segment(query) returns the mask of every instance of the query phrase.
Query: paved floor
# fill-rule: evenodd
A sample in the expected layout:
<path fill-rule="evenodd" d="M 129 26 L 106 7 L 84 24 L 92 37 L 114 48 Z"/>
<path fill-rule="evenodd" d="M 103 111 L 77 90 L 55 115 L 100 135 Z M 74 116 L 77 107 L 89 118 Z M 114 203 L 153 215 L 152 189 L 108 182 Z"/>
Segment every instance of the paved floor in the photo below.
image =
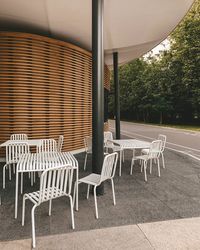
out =
<path fill-rule="evenodd" d="M 165 225 L 169 225 L 169 233 L 171 224 L 158 224 L 162 221 L 193 217 L 200 217 L 200 166 L 199 162 L 170 151 L 165 151 L 166 169 L 162 169 L 160 178 L 157 177 L 157 170 L 154 166 L 152 175 L 148 175 L 148 183 L 144 182 L 143 174 L 141 174 L 139 165 L 135 165 L 133 177 L 129 175 L 130 167 L 130 160 L 131 152 L 126 152 L 126 160 L 122 170 L 122 177 L 119 177 L 117 172 L 115 179 L 116 198 L 117 204 L 113 207 L 112 200 L 112 196 L 110 183 L 106 183 L 105 188 L 105 195 L 98 197 L 99 217 L 97 221 L 94 216 L 94 204 L 92 194 L 89 200 L 85 200 L 86 192 L 86 186 L 80 186 L 80 207 L 79 212 L 75 212 L 75 223 L 76 227 L 75 231 L 71 231 L 71 226 L 69 204 L 65 197 L 53 202 L 52 216 L 48 217 L 48 204 L 41 205 L 36 211 L 36 237 L 51 237 L 45 241 L 56 243 L 55 241 L 60 243 L 59 249 L 95 249 L 90 247 L 84 239 L 90 238 L 91 232 L 91 240 L 98 232 L 97 243 L 97 249 L 109 249 L 111 248 L 102 248 L 101 238 L 105 235 L 105 244 L 109 244 L 113 230 L 116 230 L 116 235 L 111 242 L 114 249 L 120 249 L 120 243 L 127 245 L 127 249 L 161 249 L 157 240 L 161 239 L 161 233 L 165 236 L 163 229 Z M 31 226 L 30 213 L 32 204 L 27 202 L 25 227 L 21 227 L 21 205 L 19 209 L 20 212 L 18 220 L 14 220 L 14 194 L 15 180 L 13 175 L 12 181 L 8 183 L 6 190 L 2 192 L 2 205 L 0 208 L 0 241 L 18 240 L 22 240 L 20 244 L 30 245 L 31 231 Z M 81 171 L 80 175 L 83 176 L 90 172 L 90 159 L 88 162 L 87 172 L 83 172 L 84 153 L 77 155 Z M 34 187 L 31 188 L 27 177 L 25 177 L 26 186 L 25 191 L 37 190 L 39 185 L 39 179 Z M 14 241 L 0 244 L 0 249 L 14 249 L 10 244 L 15 244 Z M 62 247 L 62 241 L 65 245 L 65 237 L 69 244 L 75 244 L 73 248 L 68 248 Z M 43 238 L 40 242 L 42 249 L 56 249 L 50 244 L 48 248 L 45 247 Z M 199 231 L 198 226 L 199 218 L 195 218 L 193 221 Z M 79 244 L 76 239 L 81 239 L 81 234 L 84 242 Z M 148 228 L 155 227 L 155 234 Z M 138 241 L 138 247 L 131 248 L 132 244 L 137 244 Z M 142 235 L 136 237 L 133 235 L 139 235 L 142 229 Z M 154 224 L 147 224 L 145 223 L 159 222 Z M 82 244 L 86 248 L 81 248 Z M 150 241 L 146 238 L 151 237 Z M 21 239 L 29 239 L 24 241 Z M 88 244 L 93 244 L 92 241 Z"/>
<path fill-rule="evenodd" d="M 36 249 L 45 250 L 94 250 L 120 250 L 124 249 L 129 250 L 200 250 L 200 218 L 192 218 L 190 219 L 183 219 L 141 224 L 107 228 L 74 232 L 70 234 L 61 234 L 41 237 L 37 237 L 36 242 Z M 4 242 L 0 242 L 0 250 L 27 250 L 31 249 L 31 239 L 26 239 L 24 240 L 19 240 Z"/>

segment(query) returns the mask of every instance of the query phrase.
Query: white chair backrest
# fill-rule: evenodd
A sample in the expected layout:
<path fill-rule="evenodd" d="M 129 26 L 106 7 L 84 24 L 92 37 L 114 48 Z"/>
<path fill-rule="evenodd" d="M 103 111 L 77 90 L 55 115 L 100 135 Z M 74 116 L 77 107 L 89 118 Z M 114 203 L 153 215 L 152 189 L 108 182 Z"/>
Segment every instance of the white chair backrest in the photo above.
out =
<path fill-rule="evenodd" d="M 89 153 L 92 153 L 92 137 L 90 136 L 86 136 L 84 139 L 85 151 Z"/>
<path fill-rule="evenodd" d="M 72 183 L 73 177 L 73 169 L 70 165 L 66 165 L 64 166 L 54 167 L 46 170 L 42 173 L 40 183 L 40 190 L 39 203 L 60 197 L 66 194 L 70 194 L 71 192 Z"/>
<path fill-rule="evenodd" d="M 58 152 L 61 152 L 62 151 L 62 147 L 64 139 L 64 136 L 62 135 L 60 135 L 58 139 L 58 145 L 57 146 Z"/>
<path fill-rule="evenodd" d="M 159 157 L 161 150 L 162 145 L 162 141 L 160 140 L 156 140 L 151 143 L 148 155 L 149 160 L 150 159 Z"/>
<path fill-rule="evenodd" d="M 109 140 L 113 140 L 113 136 L 112 132 L 108 131 L 104 132 L 104 143 L 108 142 L 106 141 Z"/>
<path fill-rule="evenodd" d="M 162 145 L 161 152 L 163 152 L 165 148 L 166 142 L 166 136 L 162 134 L 159 134 L 158 139 L 159 140 L 163 141 L 162 142 Z"/>
<path fill-rule="evenodd" d="M 55 140 L 53 139 L 45 139 L 41 140 L 41 145 L 37 147 L 37 153 L 46 152 L 57 152 L 57 144 Z"/>
<path fill-rule="evenodd" d="M 101 182 L 107 179 L 110 179 L 114 177 L 116 169 L 117 162 L 118 156 L 119 155 L 115 152 L 116 153 L 109 154 L 105 156 L 103 163 L 101 174 Z"/>
<path fill-rule="evenodd" d="M 108 131 L 104 132 L 104 142 L 105 146 L 110 147 L 108 146 L 112 147 L 115 145 L 113 143 L 108 141 L 109 140 L 113 140 L 113 136 L 112 132 Z"/>
<path fill-rule="evenodd" d="M 25 134 L 13 134 L 10 136 L 10 140 L 28 140 L 28 136 Z"/>
<path fill-rule="evenodd" d="M 26 143 L 18 142 L 16 143 L 12 142 L 14 143 L 9 143 L 7 147 L 6 145 L 6 163 L 8 164 L 17 163 L 19 159 L 22 154 L 26 154 L 29 153 L 29 145 Z"/>

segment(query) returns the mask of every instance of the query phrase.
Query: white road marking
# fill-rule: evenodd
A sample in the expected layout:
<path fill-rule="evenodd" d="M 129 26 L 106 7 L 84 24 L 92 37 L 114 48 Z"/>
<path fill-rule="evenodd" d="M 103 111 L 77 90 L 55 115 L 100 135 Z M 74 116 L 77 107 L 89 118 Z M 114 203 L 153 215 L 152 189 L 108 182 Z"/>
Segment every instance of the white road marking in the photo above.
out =
<path fill-rule="evenodd" d="M 152 140 L 156 139 L 151 137 L 146 136 L 131 132 L 126 132 L 128 131 L 121 130 L 122 134 L 127 136 L 129 137 L 133 137 L 133 135 L 136 135 L 141 137 L 144 138 Z M 175 151 L 189 156 L 195 159 L 200 161 L 200 158 L 193 155 L 186 151 L 182 151 L 174 149 L 175 148 L 166 147 L 167 149 Z M 200 150 L 199 150 L 192 148 L 177 144 L 168 142 L 165 144 L 170 144 L 175 146 L 180 147 L 191 150 L 195 151 L 200 152 Z M 114 128 L 109 128 L 113 131 L 114 131 Z"/>
<path fill-rule="evenodd" d="M 128 134 L 133 135 L 131 134 L 135 135 L 145 138 L 146 138 L 153 140 L 157 138 L 153 138 L 151 137 L 145 136 L 135 133 L 131 132 L 127 132 L 123 130 L 120 131 L 125 135 Z M 200 150 L 188 147 L 182 145 L 169 142 L 166 143 L 169 144 L 179 147 L 180 147 L 191 150 L 198 152 L 200 152 Z"/>

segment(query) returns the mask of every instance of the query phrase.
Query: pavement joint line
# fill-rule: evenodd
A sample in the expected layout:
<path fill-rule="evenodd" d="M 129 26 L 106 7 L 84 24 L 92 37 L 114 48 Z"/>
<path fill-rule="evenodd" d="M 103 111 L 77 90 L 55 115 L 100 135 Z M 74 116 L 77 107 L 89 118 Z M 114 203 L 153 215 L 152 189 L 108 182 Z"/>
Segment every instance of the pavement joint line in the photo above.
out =
<path fill-rule="evenodd" d="M 150 240 L 145 233 L 141 228 L 139 225 L 140 224 L 136 224 L 138 228 L 144 236 L 149 243 L 151 247 L 155 250 L 157 249 L 152 245 L 152 244 Z"/>

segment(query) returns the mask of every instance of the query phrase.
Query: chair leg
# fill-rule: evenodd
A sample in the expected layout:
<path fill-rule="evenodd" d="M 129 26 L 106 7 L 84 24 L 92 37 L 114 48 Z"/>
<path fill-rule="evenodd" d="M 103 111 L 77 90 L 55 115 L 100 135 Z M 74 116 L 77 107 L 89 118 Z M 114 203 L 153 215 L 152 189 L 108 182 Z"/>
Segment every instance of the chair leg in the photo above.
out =
<path fill-rule="evenodd" d="M 76 188 L 77 190 L 77 182 L 74 183 L 74 187 L 73 200 L 73 206 L 74 208 L 75 204 L 77 193 Z M 75 210 L 78 211 L 78 208 Z M 79 184 L 79 183 L 78 182 L 78 184 Z"/>
<path fill-rule="evenodd" d="M 160 162 L 158 157 L 157 161 L 158 171 L 158 175 L 160 178 Z"/>
<path fill-rule="evenodd" d="M 96 219 L 100 218 L 98 216 L 98 210 L 97 203 L 96 190 L 96 186 L 94 186 L 94 195 L 95 207 L 95 211 Z"/>
<path fill-rule="evenodd" d="M 141 160 L 141 174 L 143 172 L 144 162 L 145 161 Z"/>
<path fill-rule="evenodd" d="M 38 205 L 34 205 L 31 212 L 32 226 L 32 245 L 34 249 L 36 246 L 35 231 L 35 209 L 37 206 Z"/>
<path fill-rule="evenodd" d="M 87 158 L 88 154 L 86 152 L 84 163 L 84 170 L 86 170 Z"/>
<path fill-rule="evenodd" d="M 131 161 L 131 166 L 130 175 L 132 175 L 133 171 L 134 159 L 133 157 Z"/>
<path fill-rule="evenodd" d="M 87 199 L 89 199 L 89 194 L 90 188 L 90 184 L 88 184 L 87 191 Z"/>
<path fill-rule="evenodd" d="M 31 186 L 33 186 L 33 172 L 31 172 Z"/>
<path fill-rule="evenodd" d="M 5 184 L 6 174 L 5 170 L 6 171 L 7 164 L 5 164 L 3 168 L 3 189 L 5 189 Z"/>
<path fill-rule="evenodd" d="M 53 199 L 49 200 L 49 216 L 51 216 L 52 204 L 52 200 Z"/>
<path fill-rule="evenodd" d="M 10 163 L 9 165 L 9 180 L 11 180 L 12 176 L 11 167 Z"/>
<path fill-rule="evenodd" d="M 152 172 L 152 159 L 150 159 L 150 175 Z M 155 160 L 155 159 L 154 158 L 154 160 Z"/>
<path fill-rule="evenodd" d="M 33 181 L 35 184 L 36 178 L 36 173 L 34 171 L 33 176 Z"/>
<path fill-rule="evenodd" d="M 71 195 L 69 195 L 70 203 L 71 215 L 72 225 L 72 229 L 75 229 L 74 218 L 73 204 L 73 203 Z"/>
<path fill-rule="evenodd" d="M 22 226 L 24 226 L 25 218 L 25 207 L 26 197 L 24 194 L 23 198 L 22 209 Z"/>
<path fill-rule="evenodd" d="M 113 204 L 116 205 L 115 191 L 114 186 L 114 182 L 112 178 L 111 181 L 112 186 L 113 200 Z"/>
<path fill-rule="evenodd" d="M 148 162 L 144 161 L 144 173 L 146 183 L 147 181 L 147 174 L 146 173 L 147 163 Z"/>
<path fill-rule="evenodd" d="M 23 171 L 21 174 L 21 195 L 23 192 Z"/>
<path fill-rule="evenodd" d="M 162 163 L 164 170 L 165 168 L 165 164 L 163 151 L 161 154 L 162 159 Z"/>
<path fill-rule="evenodd" d="M 16 164 L 14 162 L 13 167 L 13 172 L 15 175 L 15 170 Z"/>
<path fill-rule="evenodd" d="M 125 151 L 124 150 L 122 152 L 123 162 L 124 164 L 125 156 Z"/>

